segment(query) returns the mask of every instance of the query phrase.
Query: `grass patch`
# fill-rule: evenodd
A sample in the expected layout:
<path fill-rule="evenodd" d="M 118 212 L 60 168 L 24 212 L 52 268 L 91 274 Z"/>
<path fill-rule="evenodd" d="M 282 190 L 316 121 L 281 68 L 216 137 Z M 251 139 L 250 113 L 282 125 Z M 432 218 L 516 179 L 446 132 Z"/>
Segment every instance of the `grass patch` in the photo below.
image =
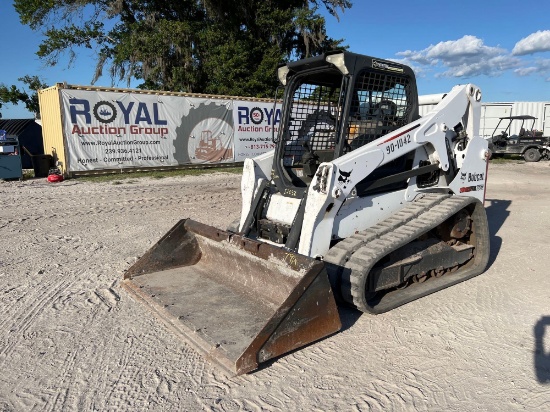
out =
<path fill-rule="evenodd" d="M 136 183 L 138 178 L 149 178 L 160 179 L 168 177 L 185 176 L 194 176 L 221 172 L 237 174 L 242 174 L 242 167 L 232 167 L 230 168 L 224 167 L 222 168 L 207 168 L 201 169 L 197 168 L 189 169 L 165 170 L 141 171 L 131 171 L 119 173 L 107 174 L 100 174 L 85 176 L 78 176 L 73 178 L 79 181 L 100 183 L 103 182 L 112 182 L 112 184 L 132 183 Z"/>
<path fill-rule="evenodd" d="M 525 162 L 524 158 L 522 156 L 518 155 L 508 155 L 504 156 L 493 157 L 490 159 L 490 163 L 495 164 L 503 164 L 512 163 Z"/>
<path fill-rule="evenodd" d="M 28 179 L 33 178 L 35 177 L 34 170 L 32 169 L 23 169 L 23 179 Z"/>

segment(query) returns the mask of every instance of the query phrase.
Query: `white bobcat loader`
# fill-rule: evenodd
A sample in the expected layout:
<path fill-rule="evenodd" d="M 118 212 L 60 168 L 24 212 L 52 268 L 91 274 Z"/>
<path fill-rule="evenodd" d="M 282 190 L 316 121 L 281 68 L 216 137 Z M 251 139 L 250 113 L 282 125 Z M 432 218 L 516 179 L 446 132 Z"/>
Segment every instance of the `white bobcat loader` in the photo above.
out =
<path fill-rule="evenodd" d="M 454 87 L 428 115 L 419 118 L 415 75 L 409 67 L 393 62 L 346 52 L 334 52 L 280 66 L 278 75 L 284 89 L 281 124 L 275 139 L 277 149 L 245 162 L 242 180 L 242 213 L 238 225 L 224 231 L 188 219 L 181 221 L 127 271 L 123 285 L 159 316 L 173 330 L 209 359 L 236 375 L 252 371 L 263 362 L 337 332 L 341 326 L 336 302 L 373 314 L 384 312 L 482 273 L 489 259 L 489 234 L 484 202 L 489 154 L 487 142 L 479 136 L 481 90 L 471 84 Z"/>

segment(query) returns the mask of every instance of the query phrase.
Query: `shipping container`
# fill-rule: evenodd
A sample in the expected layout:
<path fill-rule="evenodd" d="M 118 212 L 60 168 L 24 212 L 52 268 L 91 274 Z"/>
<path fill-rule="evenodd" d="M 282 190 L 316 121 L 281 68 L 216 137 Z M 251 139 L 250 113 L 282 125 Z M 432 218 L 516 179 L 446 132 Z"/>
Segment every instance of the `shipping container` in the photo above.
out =
<path fill-rule="evenodd" d="M 273 148 L 272 136 L 280 120 L 280 104 L 275 107 L 274 100 L 267 99 L 200 94 L 70 85 L 59 83 L 38 92 L 45 154 L 51 154 L 65 176 L 111 171 L 154 168 L 177 168 L 192 165 L 207 165 L 240 163 L 247 157 L 253 157 Z"/>

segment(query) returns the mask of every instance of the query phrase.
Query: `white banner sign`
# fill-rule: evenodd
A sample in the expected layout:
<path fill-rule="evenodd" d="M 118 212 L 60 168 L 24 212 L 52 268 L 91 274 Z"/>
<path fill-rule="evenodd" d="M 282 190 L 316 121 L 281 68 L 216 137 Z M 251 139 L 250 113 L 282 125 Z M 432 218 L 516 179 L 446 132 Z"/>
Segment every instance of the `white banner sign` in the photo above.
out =
<path fill-rule="evenodd" d="M 81 171 L 133 167 L 148 167 L 173 166 L 194 163 L 234 162 L 233 143 L 233 101 L 227 100 L 190 98 L 182 96 L 165 96 L 150 94 L 91 91 L 67 89 L 61 91 L 64 117 L 64 129 L 67 145 L 69 165 L 69 171 Z"/>
<path fill-rule="evenodd" d="M 235 161 L 242 161 L 247 158 L 254 157 L 273 149 L 275 145 L 272 140 L 273 133 L 277 134 L 281 118 L 281 108 L 279 104 L 274 110 L 274 103 L 267 103 L 244 101 L 235 101 L 233 117 L 235 128 Z"/>

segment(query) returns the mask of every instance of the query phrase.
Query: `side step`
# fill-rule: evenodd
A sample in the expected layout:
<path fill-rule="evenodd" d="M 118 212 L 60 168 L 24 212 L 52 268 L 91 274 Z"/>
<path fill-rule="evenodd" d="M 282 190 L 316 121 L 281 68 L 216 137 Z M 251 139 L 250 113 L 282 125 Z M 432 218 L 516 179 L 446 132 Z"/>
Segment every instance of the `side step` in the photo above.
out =
<path fill-rule="evenodd" d="M 255 241 L 190 220 L 182 220 L 125 273 L 122 286 L 148 307 L 174 332 L 210 360 L 235 375 L 253 371 L 261 363 L 340 331 L 341 323 L 326 271 L 322 262 L 261 242 Z"/>

